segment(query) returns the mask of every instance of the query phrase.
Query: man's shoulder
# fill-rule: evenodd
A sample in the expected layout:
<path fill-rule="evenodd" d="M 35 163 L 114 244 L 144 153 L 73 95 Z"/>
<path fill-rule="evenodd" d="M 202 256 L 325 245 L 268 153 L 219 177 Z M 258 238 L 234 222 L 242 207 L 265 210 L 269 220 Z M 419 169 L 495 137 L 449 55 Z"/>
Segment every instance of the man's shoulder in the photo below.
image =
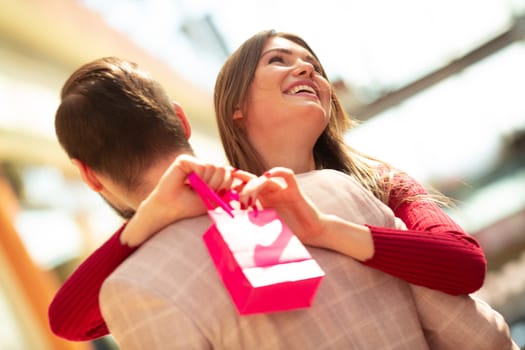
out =
<path fill-rule="evenodd" d="M 221 310 L 230 305 L 230 300 L 219 278 L 202 237 L 212 224 L 208 216 L 191 219 L 182 220 L 167 227 L 155 235 L 122 263 L 104 282 L 99 295 L 101 311 L 110 329 L 117 339 L 126 343 L 137 341 L 141 343 L 152 340 L 151 334 L 168 330 L 170 335 L 164 334 L 158 338 L 170 341 L 159 348 L 187 348 L 180 346 L 180 342 L 203 338 L 199 330 L 204 324 L 211 325 L 216 324 L 215 315 L 208 310 Z M 171 339 L 176 332 L 185 336 Z M 141 334 L 140 340 L 134 333 L 138 328 Z M 168 347 L 176 342 L 179 346 Z M 230 315 L 236 310 L 231 308 Z M 141 323 L 140 327 L 136 326 L 137 322 Z"/>
<path fill-rule="evenodd" d="M 171 224 L 160 231 L 153 236 L 131 255 L 107 278 L 106 282 L 119 278 L 124 278 L 130 281 L 135 280 L 142 283 L 156 275 L 163 273 L 168 273 L 176 271 L 178 266 L 182 263 L 186 264 L 191 261 L 207 259 L 205 248 L 202 236 L 210 226 L 211 222 L 208 216 L 203 216 L 182 220 Z M 164 266 L 172 266 L 165 271 Z"/>
<path fill-rule="evenodd" d="M 348 199 L 349 196 L 370 199 L 374 198 L 373 197 L 372 193 L 364 188 L 358 181 L 351 176 L 343 172 L 331 169 L 323 169 L 297 175 L 298 182 L 303 190 L 314 199 L 318 199 L 315 197 L 321 197 L 329 195 L 338 199 Z"/>
<path fill-rule="evenodd" d="M 342 172 L 330 169 L 322 169 L 298 175 L 298 181 L 303 191 L 316 205 L 319 209 L 327 214 L 332 214 L 353 222 L 360 223 L 368 223 L 373 225 L 382 226 L 395 227 L 394 219 L 394 215 L 390 208 L 373 195 L 370 191 L 366 189 L 355 179 L 349 175 Z"/>

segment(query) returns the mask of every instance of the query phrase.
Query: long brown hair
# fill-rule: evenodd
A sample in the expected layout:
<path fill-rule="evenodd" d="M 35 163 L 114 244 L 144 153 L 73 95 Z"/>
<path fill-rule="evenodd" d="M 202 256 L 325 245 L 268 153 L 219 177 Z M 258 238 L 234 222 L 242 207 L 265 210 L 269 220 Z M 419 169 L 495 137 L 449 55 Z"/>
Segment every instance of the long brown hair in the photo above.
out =
<path fill-rule="evenodd" d="M 256 34 L 244 42 L 227 60 L 220 71 L 215 85 L 214 96 L 214 105 L 221 141 L 229 162 L 235 167 L 257 174 L 261 174 L 267 170 L 267 166 L 251 143 L 243 129 L 233 118 L 235 110 L 244 106 L 249 88 L 254 77 L 260 56 L 268 40 L 274 37 L 281 37 L 291 41 L 305 48 L 317 59 L 317 55 L 302 38 L 294 34 L 265 30 Z M 356 124 L 346 113 L 332 87 L 331 92 L 331 112 L 328 125 L 317 140 L 313 150 L 316 170 L 325 168 L 339 170 L 357 179 L 364 187 L 373 192 L 375 196 L 386 203 L 388 198 L 389 189 L 387 185 L 391 167 L 385 163 L 356 151 L 345 143 L 344 134 Z M 387 170 L 379 172 L 377 167 L 378 163 L 383 164 L 382 169 Z M 321 65 L 321 74 L 328 80 L 324 69 Z"/>

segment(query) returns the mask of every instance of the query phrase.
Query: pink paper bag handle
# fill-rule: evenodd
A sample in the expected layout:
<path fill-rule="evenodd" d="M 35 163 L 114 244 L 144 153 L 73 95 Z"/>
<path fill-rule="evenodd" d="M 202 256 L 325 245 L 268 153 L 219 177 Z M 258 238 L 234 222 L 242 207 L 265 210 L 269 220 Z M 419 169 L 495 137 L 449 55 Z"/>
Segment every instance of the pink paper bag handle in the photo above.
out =
<path fill-rule="evenodd" d="M 194 172 L 191 172 L 188 176 L 189 183 L 196 192 L 200 197 L 205 205 L 209 209 L 215 209 L 214 203 L 219 206 L 223 209 L 233 218 L 233 207 L 228 203 L 224 201 Z"/>

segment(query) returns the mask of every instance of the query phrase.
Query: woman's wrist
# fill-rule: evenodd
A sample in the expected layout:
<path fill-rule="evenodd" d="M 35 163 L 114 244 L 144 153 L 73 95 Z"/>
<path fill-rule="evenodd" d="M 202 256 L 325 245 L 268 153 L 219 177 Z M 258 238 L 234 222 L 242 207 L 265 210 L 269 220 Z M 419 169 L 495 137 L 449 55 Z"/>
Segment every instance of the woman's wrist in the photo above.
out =
<path fill-rule="evenodd" d="M 365 261 L 373 257 L 374 253 L 374 249 L 372 235 L 370 229 L 366 226 L 353 223 L 342 219 L 334 215 L 323 215 L 323 233 L 319 235 L 317 245 L 324 248 L 336 251 L 343 254 L 350 256 L 360 261 Z"/>
<path fill-rule="evenodd" d="M 170 211 L 168 206 L 156 202 L 154 197 L 147 197 L 139 206 L 134 216 L 131 218 L 122 232 L 120 238 L 121 243 L 133 247 L 140 245 L 155 233 L 167 225 L 172 221 L 177 221 L 172 210 Z"/>

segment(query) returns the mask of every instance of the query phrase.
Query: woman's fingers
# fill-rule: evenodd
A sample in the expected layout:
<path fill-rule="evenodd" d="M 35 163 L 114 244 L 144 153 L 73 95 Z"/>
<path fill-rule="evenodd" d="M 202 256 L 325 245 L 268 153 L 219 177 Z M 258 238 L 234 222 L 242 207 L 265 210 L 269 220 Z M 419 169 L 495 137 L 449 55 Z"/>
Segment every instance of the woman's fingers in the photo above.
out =
<path fill-rule="evenodd" d="M 188 155 L 180 155 L 177 159 L 178 167 L 185 179 L 190 173 L 194 172 L 215 191 L 224 190 L 229 189 L 232 185 L 233 179 L 232 174 L 233 168 L 229 166 L 217 165 L 210 163 Z"/>
<path fill-rule="evenodd" d="M 295 174 L 292 169 L 281 167 L 276 167 L 271 169 L 264 174 L 265 177 L 270 178 L 282 178 L 286 184 L 286 187 L 291 190 L 293 190 L 298 189 L 298 185 L 297 180 Z"/>
<path fill-rule="evenodd" d="M 262 176 L 252 180 L 247 183 L 239 194 L 239 201 L 246 206 L 250 206 L 256 203 L 256 200 L 265 195 L 275 192 L 282 191 L 287 185 L 277 179 L 272 179 Z"/>
<path fill-rule="evenodd" d="M 193 171 L 202 178 L 205 183 L 213 190 L 219 193 L 232 189 L 239 193 L 239 200 L 245 207 L 254 206 L 258 198 L 262 205 L 269 207 L 292 201 L 301 195 L 295 176 L 294 172 L 287 168 L 280 167 L 272 168 L 262 176 L 258 177 L 248 172 L 235 169 L 229 166 L 215 165 L 189 155 L 180 155 L 167 172 L 165 182 L 170 182 L 173 190 L 173 194 L 180 191 L 185 191 L 183 184 L 187 183 L 186 178 Z"/>
<path fill-rule="evenodd" d="M 292 170 L 285 168 L 277 167 L 268 171 L 262 176 L 249 180 L 243 188 L 239 195 L 241 203 L 242 203 L 246 206 L 250 206 L 256 203 L 257 199 L 265 207 L 271 207 L 286 200 L 290 195 L 294 196 L 299 191 L 294 172 Z"/>

